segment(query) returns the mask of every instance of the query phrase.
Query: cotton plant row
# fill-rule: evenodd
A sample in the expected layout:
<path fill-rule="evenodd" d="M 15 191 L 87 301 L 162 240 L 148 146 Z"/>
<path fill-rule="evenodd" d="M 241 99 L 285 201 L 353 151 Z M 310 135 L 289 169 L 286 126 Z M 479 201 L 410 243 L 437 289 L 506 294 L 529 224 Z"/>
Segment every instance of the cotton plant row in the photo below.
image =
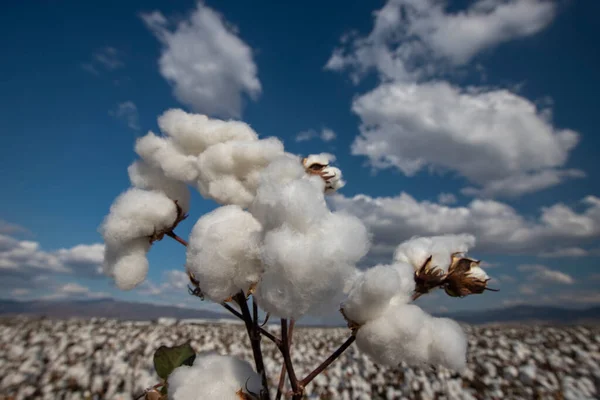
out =
<path fill-rule="evenodd" d="M 185 268 L 190 279 L 190 293 L 222 305 L 243 321 L 252 345 L 255 367 L 226 355 L 192 354 L 189 346 L 158 350 L 154 363 L 163 381 L 141 395 L 153 399 L 164 398 L 183 400 L 210 398 L 229 399 L 270 399 L 269 380 L 265 373 L 261 350 L 261 338 L 272 340 L 281 351 L 284 361 L 279 377 L 276 398 L 287 395 L 300 400 L 306 386 L 353 343 L 380 364 L 396 366 L 403 362 L 414 365 L 441 365 L 457 370 L 464 368 L 467 348 L 465 335 L 457 323 L 449 319 L 434 318 L 412 303 L 417 297 L 439 288 L 455 298 L 480 293 L 487 289 L 488 277 L 477 261 L 464 256 L 476 239 L 468 234 L 413 238 L 399 245 L 390 265 L 377 265 L 362 272 L 355 266 L 370 250 L 370 235 L 363 223 L 353 215 L 329 210 L 325 197 L 344 186 L 341 170 L 331 165 L 335 157 L 324 153 L 302 158 L 284 151 L 283 144 L 276 138 L 261 138 L 244 122 L 218 120 L 180 110 L 169 110 L 158 119 L 161 135 L 151 132 L 136 141 L 135 150 L 140 158 L 128 168 L 132 187 L 117 198 L 100 228 L 106 245 L 104 269 L 122 290 L 132 289 L 144 281 L 148 271 L 147 252 L 152 244 L 167 234 L 187 247 Z M 348 340 L 305 378 L 296 377 L 290 355 L 294 323 L 305 316 L 323 313 L 340 308 L 350 327 Z M 188 214 L 190 203 L 189 187 L 195 188 L 206 198 L 216 201 L 221 206 L 197 220 L 187 241 L 176 235 L 174 229 Z M 261 326 L 258 319 L 259 307 L 268 315 L 282 319 L 279 338 Z M 286 376 L 291 390 L 285 393 Z"/>

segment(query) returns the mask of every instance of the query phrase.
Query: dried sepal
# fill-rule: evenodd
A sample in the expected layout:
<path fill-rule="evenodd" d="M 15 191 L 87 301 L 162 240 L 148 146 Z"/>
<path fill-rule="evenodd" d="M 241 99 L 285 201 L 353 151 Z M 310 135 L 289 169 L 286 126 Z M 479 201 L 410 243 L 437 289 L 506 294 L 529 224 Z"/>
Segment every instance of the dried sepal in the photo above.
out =
<path fill-rule="evenodd" d="M 330 166 L 328 161 L 326 158 L 319 156 L 310 156 L 302 159 L 302 163 L 307 173 L 311 175 L 316 175 L 321 177 L 325 183 L 325 193 L 331 193 L 336 191 L 345 185 L 345 183 L 341 178 L 342 174 L 340 169 Z"/>
<path fill-rule="evenodd" d="M 347 323 L 347 327 L 351 330 L 352 334 L 352 335 L 356 335 L 356 333 L 358 330 L 362 325 L 354 321 L 347 317 L 345 313 L 343 308 L 340 308 L 340 312 Z"/>
<path fill-rule="evenodd" d="M 414 274 L 415 286 L 415 297 L 428 293 L 432 290 L 443 285 L 446 275 L 442 269 L 432 265 L 432 256 L 429 256 L 420 268 L 417 269 Z"/>
<path fill-rule="evenodd" d="M 155 389 L 150 389 L 146 391 L 144 397 L 145 400 L 161 400 L 166 399 L 166 396 L 162 394 L 158 391 Z"/>
<path fill-rule="evenodd" d="M 447 294 L 452 297 L 464 297 L 473 294 L 480 294 L 487 290 L 495 290 L 487 288 L 487 284 L 490 279 L 480 266 L 481 261 L 468 258 L 459 253 L 454 253 L 451 258 L 451 263 L 448 272 L 444 281 L 444 289 Z"/>
<path fill-rule="evenodd" d="M 184 213 L 182 207 L 179 205 L 177 200 L 173 200 L 176 208 L 176 218 L 172 225 L 168 228 L 157 231 L 155 230 L 152 235 L 148 236 L 150 244 L 152 244 L 156 241 L 162 240 L 165 234 L 172 233 L 179 223 L 187 218 L 188 214 Z"/>

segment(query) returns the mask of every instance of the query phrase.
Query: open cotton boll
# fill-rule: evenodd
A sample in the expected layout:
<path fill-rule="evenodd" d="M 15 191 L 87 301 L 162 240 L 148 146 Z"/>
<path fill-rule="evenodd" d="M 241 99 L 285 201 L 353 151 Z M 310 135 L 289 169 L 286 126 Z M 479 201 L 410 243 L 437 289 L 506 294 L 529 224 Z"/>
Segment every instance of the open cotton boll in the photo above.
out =
<path fill-rule="evenodd" d="M 354 275 L 354 268 L 351 264 L 335 259 L 328 258 L 325 249 L 328 245 L 328 239 L 317 229 L 307 234 L 300 233 L 286 224 L 281 227 L 267 233 L 263 242 L 262 255 L 264 271 L 255 292 L 258 303 L 267 312 L 279 317 L 299 319 L 302 315 L 319 313 L 324 310 L 330 310 L 342 300 L 346 282 Z"/>
<path fill-rule="evenodd" d="M 131 240 L 142 237 L 149 237 L 155 232 L 172 226 L 178 216 L 175 203 L 162 192 L 131 188 L 117 197 L 111 207 L 108 215 L 101 226 L 100 231 L 107 245 L 116 248 Z"/>
<path fill-rule="evenodd" d="M 467 339 L 462 328 L 456 321 L 446 318 L 434 318 L 431 320 L 433 336 L 430 346 L 431 363 L 437 365 L 441 365 L 460 373 L 466 366 Z"/>
<path fill-rule="evenodd" d="M 475 242 L 475 237 L 468 234 L 460 234 L 458 235 L 451 234 L 446 235 L 427 237 L 415 237 L 404 242 L 397 247 L 394 254 L 394 260 L 399 262 L 410 263 L 415 269 L 419 269 L 426 261 L 429 256 L 432 256 L 431 266 L 439 268 L 446 273 L 451 263 L 451 254 L 457 252 L 467 252 L 470 247 L 474 246 Z"/>
<path fill-rule="evenodd" d="M 403 361 L 412 366 L 422 366 L 430 362 L 430 345 L 432 341 L 432 334 L 430 321 L 432 317 L 415 305 L 407 304 L 390 306 L 376 319 L 367 322 L 356 332 L 356 342 L 359 349 L 371 357 L 375 362 L 390 366 L 397 366 Z"/>
<path fill-rule="evenodd" d="M 201 217 L 193 227 L 189 240 L 187 251 L 186 267 L 200 283 L 200 289 L 207 298 L 219 303 L 236 294 L 241 290 L 246 292 L 252 283 L 257 283 L 262 269 L 260 259 L 260 251 L 261 225 L 251 214 L 234 205 L 221 207 Z"/>
<path fill-rule="evenodd" d="M 170 138 L 165 138 L 157 136 L 151 132 L 136 140 L 135 149 L 136 153 L 149 164 L 162 170 L 167 177 L 180 181 L 187 182 L 191 182 L 195 181 L 198 175 L 197 162 L 197 157 L 193 155 L 187 155 L 177 148 Z"/>
<path fill-rule="evenodd" d="M 324 256 L 329 259 L 335 259 L 354 264 L 368 253 L 370 246 L 370 235 L 364 223 L 358 217 L 342 212 L 330 212 L 323 200 L 323 204 L 326 212 L 326 216 L 316 220 L 320 223 L 313 229 L 319 229 L 321 233 L 326 239 L 324 250 Z"/>
<path fill-rule="evenodd" d="M 270 162 L 284 153 L 283 145 L 277 138 L 271 138 L 258 141 L 246 142 L 236 141 L 216 144 L 210 147 L 198 157 L 198 169 L 200 173 L 198 179 L 198 186 L 202 194 L 222 204 L 235 204 L 245 207 L 249 206 L 254 198 L 259 182 L 260 173 Z M 237 181 L 235 185 L 230 182 Z"/>
<path fill-rule="evenodd" d="M 229 356 L 211 354 L 203 356 L 198 354 L 192 366 L 180 366 L 171 373 L 168 379 L 168 400 L 203 400 L 208 399 L 231 400 L 241 400 L 237 393 L 241 390 L 247 393 L 247 391 L 257 394 L 261 391 L 261 378 L 253 369 L 248 362 Z"/>
<path fill-rule="evenodd" d="M 188 187 L 183 183 L 166 177 L 160 169 L 151 166 L 142 160 L 137 160 L 127 168 L 130 180 L 133 186 L 141 189 L 163 191 L 171 200 L 176 200 L 184 213 L 189 212 L 190 194 Z"/>
<path fill-rule="evenodd" d="M 107 247 L 105 255 L 104 269 L 109 275 L 113 277 L 118 288 L 122 290 L 131 290 L 145 280 L 148 272 L 149 267 L 147 257 L 147 253 L 151 245 L 148 238 L 141 238 L 131 241 L 118 249 L 111 249 Z"/>
<path fill-rule="evenodd" d="M 400 281 L 400 287 L 398 291 L 392 300 L 392 304 L 405 304 L 411 301 L 412 296 L 415 290 L 414 268 L 410 264 L 399 262 L 395 262 L 391 267 L 398 273 Z"/>
<path fill-rule="evenodd" d="M 360 277 L 356 278 L 348 296 L 342 305 L 342 307 L 345 317 L 358 324 L 364 324 L 366 321 L 378 318 L 385 310 L 388 306 L 391 298 L 399 292 L 401 287 L 400 276 L 397 271 L 389 266 L 377 265 L 364 272 Z"/>
<path fill-rule="evenodd" d="M 231 141 L 250 141 L 257 140 L 258 136 L 254 130 L 246 123 L 239 121 L 225 121 L 217 119 L 210 119 L 206 115 L 198 114 L 188 113 L 180 109 L 170 109 L 161 115 L 158 120 L 158 124 L 162 132 L 171 137 L 176 141 L 185 154 L 198 155 L 205 151 L 208 148 L 216 144 Z"/>

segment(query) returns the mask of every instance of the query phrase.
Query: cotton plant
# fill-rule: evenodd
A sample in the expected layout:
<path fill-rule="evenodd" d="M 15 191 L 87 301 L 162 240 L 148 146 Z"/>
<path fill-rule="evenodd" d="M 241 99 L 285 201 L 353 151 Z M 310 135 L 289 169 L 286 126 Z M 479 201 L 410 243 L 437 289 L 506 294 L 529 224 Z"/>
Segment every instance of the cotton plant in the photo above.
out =
<path fill-rule="evenodd" d="M 132 187 L 118 196 L 100 227 L 105 243 L 104 270 L 122 290 L 133 289 L 145 280 L 149 269 L 147 253 L 153 244 L 168 235 L 186 247 L 185 270 L 189 279 L 189 292 L 203 300 L 215 302 L 243 321 L 252 347 L 254 366 L 229 356 L 217 354 L 196 354 L 190 344 L 159 348 L 154 355 L 155 368 L 161 381 L 138 396 L 148 399 L 192 400 L 210 398 L 267 400 L 284 396 L 301 400 L 306 386 L 353 344 L 378 363 L 393 366 L 403 363 L 420 366 L 438 365 L 459 371 L 466 366 L 467 341 L 460 325 L 449 319 L 432 317 L 414 303 L 415 299 L 437 289 L 444 290 L 451 297 L 462 297 L 488 290 L 488 275 L 480 268 L 480 262 L 465 255 L 475 243 L 475 237 L 467 234 L 412 238 L 399 244 L 389 264 L 379 264 L 363 270 L 356 267 L 370 249 L 371 236 L 361 220 L 347 213 L 330 210 L 325 198 L 345 186 L 341 170 L 333 165 L 336 157 L 327 153 L 299 156 L 284 151 L 283 144 L 276 138 L 262 138 L 248 125 L 239 121 L 225 121 L 177 110 L 168 110 L 157 120 L 161 134 L 150 132 L 136 141 L 135 150 L 140 158 L 127 168 Z M 338 308 L 348 323 L 348 339 L 310 373 L 303 377 L 296 376 L 290 352 L 295 322 L 308 315 L 318 315 Z M 187 241 L 174 231 L 190 210 L 190 188 L 195 188 L 205 198 L 214 200 L 220 206 L 196 220 Z M 283 363 L 279 377 L 267 377 L 261 351 L 261 338 L 273 341 L 282 354 Z M 259 310 L 280 320 L 281 329 L 276 334 L 259 322 Z"/>

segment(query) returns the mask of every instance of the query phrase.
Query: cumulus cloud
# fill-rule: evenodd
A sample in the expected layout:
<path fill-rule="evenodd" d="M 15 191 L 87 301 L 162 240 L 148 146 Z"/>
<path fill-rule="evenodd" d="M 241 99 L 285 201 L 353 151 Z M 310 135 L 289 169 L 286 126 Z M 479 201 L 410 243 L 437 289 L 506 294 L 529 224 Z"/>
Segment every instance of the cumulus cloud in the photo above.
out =
<path fill-rule="evenodd" d="M 438 202 L 442 204 L 454 204 L 458 201 L 455 195 L 451 193 L 440 193 L 438 196 Z"/>
<path fill-rule="evenodd" d="M 354 80 L 358 81 L 368 71 L 374 68 L 384 79 L 405 80 L 412 80 L 442 71 L 448 66 L 464 65 L 484 50 L 492 48 L 504 42 L 533 35 L 541 31 L 553 20 L 556 10 L 555 2 L 544 0 L 480 0 L 471 4 L 468 8 L 451 12 L 447 10 L 448 2 L 436 0 L 389 0 L 382 9 L 375 12 L 374 25 L 372 30 L 367 36 L 345 35 L 342 39 L 342 45 L 334 51 L 326 65 L 327 69 L 339 71 L 350 68 Z"/>
<path fill-rule="evenodd" d="M 139 116 L 137 106 L 131 101 L 127 101 L 118 104 L 114 109 L 109 111 L 109 115 L 122 120 L 126 123 L 129 128 L 135 131 L 140 130 L 139 120 Z"/>
<path fill-rule="evenodd" d="M 55 300 L 69 298 L 87 298 L 92 299 L 105 298 L 110 297 L 110 294 L 105 292 L 97 292 L 92 290 L 88 287 L 75 282 L 72 282 L 60 285 L 53 288 L 53 292 L 47 295 L 41 297 L 40 299 L 45 300 Z"/>
<path fill-rule="evenodd" d="M 148 28 L 162 44 L 162 50 L 159 62 L 160 73 L 173 87 L 174 96 L 181 102 L 196 111 L 215 116 L 228 117 L 240 117 L 242 109 L 242 95 L 247 94 L 253 99 L 257 98 L 262 89 L 257 74 L 257 67 L 253 59 L 252 49 L 239 38 L 237 30 L 216 11 L 198 1 L 196 9 L 184 19 L 177 22 L 171 21 L 158 11 L 140 15 Z M 174 24 L 174 29 L 169 28 Z"/>
<path fill-rule="evenodd" d="M 365 195 L 346 197 L 338 194 L 329 199 L 334 209 L 343 210 L 359 217 L 374 235 L 371 257 L 383 262 L 390 257 L 395 247 L 401 242 L 415 235 L 434 235 L 458 233 L 472 233 L 477 239 L 477 252 L 509 254 L 536 254 L 600 238 L 600 198 L 589 196 L 580 201 L 585 208 L 580 212 L 560 203 L 542 209 L 537 216 L 523 216 L 507 204 L 492 200 L 475 199 L 465 206 L 455 207 L 428 201 L 419 201 L 405 192 L 393 197 L 372 197 Z"/>
<path fill-rule="evenodd" d="M 582 248 L 576 247 L 567 247 L 565 248 L 560 248 L 548 251 L 544 251 L 539 254 L 539 257 L 550 258 L 566 258 L 583 257 L 587 256 L 591 253 Z"/>
<path fill-rule="evenodd" d="M 0 234 L 9 235 L 17 234 L 22 233 L 31 233 L 27 229 L 19 225 L 11 223 L 7 221 L 0 219 Z"/>
<path fill-rule="evenodd" d="M 335 140 L 337 136 L 335 132 L 328 128 L 324 128 L 319 132 L 313 130 L 309 130 L 303 131 L 298 133 L 295 138 L 296 142 L 301 142 L 310 140 L 318 138 L 325 142 L 329 142 Z"/>
<path fill-rule="evenodd" d="M 9 236 L 0 234 L 0 274 L 33 276 L 38 274 L 49 273 L 75 274 L 89 277 L 100 276 L 104 249 L 104 244 L 82 244 L 69 248 L 65 248 L 54 251 L 48 251 L 42 250 L 38 242 L 23 240 L 18 240 Z"/>
<path fill-rule="evenodd" d="M 580 170 L 559 170 L 567 161 L 569 153 L 579 142 L 579 134 L 571 130 L 554 128 L 548 118 L 548 114 L 526 99 L 506 90 L 462 89 L 442 81 L 420 84 L 391 83 L 381 85 L 374 90 L 355 99 L 352 109 L 361 119 L 360 134 L 352 145 L 352 154 L 367 156 L 375 168 L 397 168 L 409 177 L 426 167 L 454 171 L 481 187 L 463 190 L 466 194 L 515 196 L 549 187 L 565 179 L 584 176 Z"/>
<path fill-rule="evenodd" d="M 517 269 L 522 272 L 526 272 L 529 273 L 528 278 L 529 280 L 534 281 L 540 283 L 544 282 L 548 283 L 569 284 L 573 284 L 575 281 L 571 276 L 563 272 L 551 269 L 543 265 L 534 264 L 532 265 L 527 264 L 525 265 L 520 265 Z"/>

